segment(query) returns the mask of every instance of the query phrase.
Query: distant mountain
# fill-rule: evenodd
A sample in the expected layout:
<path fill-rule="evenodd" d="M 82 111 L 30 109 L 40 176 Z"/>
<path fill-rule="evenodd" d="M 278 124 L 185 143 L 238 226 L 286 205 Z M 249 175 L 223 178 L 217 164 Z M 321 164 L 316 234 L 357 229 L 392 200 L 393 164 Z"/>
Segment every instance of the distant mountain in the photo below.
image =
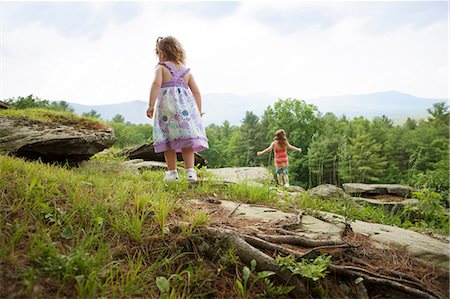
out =
<path fill-rule="evenodd" d="M 447 99 L 433 99 L 421 98 L 395 91 L 388 91 L 362 95 L 349 95 L 324 97 L 313 99 L 303 99 L 306 103 L 315 105 L 321 113 L 331 112 L 337 116 L 345 115 L 350 118 L 361 116 L 370 119 L 376 116 L 380 116 L 384 115 L 394 120 L 396 123 L 409 117 L 417 118 L 426 117 L 428 108 L 431 108 L 434 103 Z M 228 93 L 203 94 L 203 110 L 205 113 L 204 120 L 205 126 L 213 123 L 222 124 L 226 119 L 233 125 L 239 125 L 244 117 L 246 111 L 251 111 L 256 115 L 261 116 L 268 106 L 274 104 L 279 98 L 266 94 L 253 94 L 244 96 Z M 80 114 L 94 110 L 100 114 L 103 119 L 110 120 L 116 115 L 121 114 L 127 122 L 136 123 L 152 123 L 152 121 L 145 116 L 148 102 L 139 100 L 115 104 L 101 105 L 86 105 L 71 103 L 72 107 L 75 109 L 75 113 Z"/>
<path fill-rule="evenodd" d="M 427 109 L 432 107 L 434 103 L 445 100 L 421 98 L 407 94 L 395 91 L 386 91 L 377 93 L 362 95 L 351 95 L 324 97 L 311 100 L 306 100 L 307 103 L 314 104 L 322 113 L 331 112 L 338 116 L 345 115 L 351 118 L 359 116 L 363 116 L 369 119 L 378 116 L 385 115 L 392 118 L 404 117 L 406 121 L 407 116 L 416 117 L 422 115 L 427 115 Z"/>

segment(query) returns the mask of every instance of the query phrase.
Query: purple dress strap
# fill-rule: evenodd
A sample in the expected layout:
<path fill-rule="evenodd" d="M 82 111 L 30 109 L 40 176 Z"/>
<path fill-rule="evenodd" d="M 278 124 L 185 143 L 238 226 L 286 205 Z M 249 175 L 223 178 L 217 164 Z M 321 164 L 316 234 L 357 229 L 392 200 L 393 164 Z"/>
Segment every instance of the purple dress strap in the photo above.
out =
<path fill-rule="evenodd" d="M 166 61 L 162 61 L 164 62 L 158 62 L 159 65 L 163 65 L 167 67 L 170 72 L 172 76 L 172 77 L 171 81 L 163 82 L 161 87 L 166 87 L 181 86 L 187 88 L 189 87 L 183 79 L 184 75 L 185 75 L 191 70 L 182 66 L 177 70 L 175 66 L 172 62 Z"/>

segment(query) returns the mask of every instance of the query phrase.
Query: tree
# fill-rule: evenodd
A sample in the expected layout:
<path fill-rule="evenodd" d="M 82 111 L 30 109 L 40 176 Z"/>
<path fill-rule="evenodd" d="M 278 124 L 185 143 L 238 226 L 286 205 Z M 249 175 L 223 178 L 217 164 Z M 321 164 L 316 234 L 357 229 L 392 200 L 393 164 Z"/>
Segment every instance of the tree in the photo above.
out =
<path fill-rule="evenodd" d="M 125 121 L 125 118 L 120 114 L 116 114 L 112 119 L 113 122 L 122 123 L 126 122 Z"/>
<path fill-rule="evenodd" d="M 86 113 L 82 113 L 82 116 L 96 118 L 100 118 L 101 116 L 98 112 L 92 109 L 92 110 Z"/>
<path fill-rule="evenodd" d="M 385 168 L 387 164 L 385 158 L 382 154 L 382 144 L 376 141 L 367 131 L 367 121 L 363 118 L 355 118 L 351 124 L 353 137 L 351 137 L 340 145 L 339 156 L 339 174 L 344 182 L 354 182 L 371 183 L 380 181 L 385 173 Z"/>
<path fill-rule="evenodd" d="M 54 101 L 49 105 L 49 109 L 59 111 L 74 112 L 75 110 L 68 102 L 64 101 Z"/>
<path fill-rule="evenodd" d="M 41 108 L 48 109 L 49 107 L 49 101 L 44 99 L 41 99 L 30 94 L 31 95 L 29 95 L 25 97 L 11 98 L 5 100 L 6 103 L 12 107 L 18 109 L 37 108 Z"/>

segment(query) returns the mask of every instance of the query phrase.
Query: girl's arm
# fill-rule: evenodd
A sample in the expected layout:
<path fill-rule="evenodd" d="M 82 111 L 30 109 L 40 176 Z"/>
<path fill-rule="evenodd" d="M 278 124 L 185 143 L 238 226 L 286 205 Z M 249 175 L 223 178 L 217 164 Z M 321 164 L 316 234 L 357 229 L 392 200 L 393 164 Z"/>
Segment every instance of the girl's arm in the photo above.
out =
<path fill-rule="evenodd" d="M 273 149 L 274 143 L 275 142 L 273 142 L 269 145 L 270 146 L 262 151 L 257 152 L 257 156 L 260 156 L 268 152 Z"/>
<path fill-rule="evenodd" d="M 153 116 L 155 103 L 162 84 L 162 68 L 159 64 L 156 68 L 155 75 L 154 79 L 151 86 L 149 101 L 149 106 L 147 110 L 147 116 L 150 118 L 154 117 Z"/>
<path fill-rule="evenodd" d="M 188 85 L 193 95 L 195 100 L 198 107 L 198 109 L 201 115 L 203 114 L 202 111 L 202 101 L 200 92 L 198 87 L 196 83 L 192 74 L 190 74 L 189 78 Z"/>
<path fill-rule="evenodd" d="M 288 141 L 287 145 L 287 149 L 288 148 L 292 150 L 299 151 L 297 152 L 302 152 L 302 149 L 300 148 L 296 148 L 298 147 L 292 146 Z"/>

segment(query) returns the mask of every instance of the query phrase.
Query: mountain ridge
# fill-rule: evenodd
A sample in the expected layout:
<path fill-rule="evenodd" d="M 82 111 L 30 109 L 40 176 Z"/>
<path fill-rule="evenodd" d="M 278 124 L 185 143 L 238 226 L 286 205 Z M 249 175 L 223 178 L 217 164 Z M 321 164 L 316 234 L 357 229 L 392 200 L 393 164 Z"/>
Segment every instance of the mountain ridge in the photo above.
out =
<path fill-rule="evenodd" d="M 344 115 L 350 118 L 361 116 L 369 119 L 378 116 L 384 115 L 396 122 L 404 121 L 407 117 L 418 118 L 426 117 L 427 111 L 434 103 L 445 100 L 418 97 L 397 91 L 391 90 L 381 92 L 358 95 L 353 94 L 321 97 L 312 99 L 303 99 L 306 103 L 315 105 L 322 114 L 330 112 L 339 117 Z M 203 109 L 205 113 L 204 120 L 205 125 L 214 124 L 220 124 L 227 120 L 233 125 L 240 125 L 246 111 L 251 111 L 258 116 L 262 116 L 264 111 L 268 106 L 272 106 L 279 98 L 268 94 L 260 93 L 245 95 L 238 95 L 231 93 L 211 93 L 203 95 Z M 99 105 L 89 105 L 70 103 L 78 115 L 94 110 L 100 114 L 103 119 L 110 120 L 117 114 L 121 114 L 127 122 L 138 124 L 153 123 L 146 117 L 147 101 L 133 100 L 127 102 Z"/>

